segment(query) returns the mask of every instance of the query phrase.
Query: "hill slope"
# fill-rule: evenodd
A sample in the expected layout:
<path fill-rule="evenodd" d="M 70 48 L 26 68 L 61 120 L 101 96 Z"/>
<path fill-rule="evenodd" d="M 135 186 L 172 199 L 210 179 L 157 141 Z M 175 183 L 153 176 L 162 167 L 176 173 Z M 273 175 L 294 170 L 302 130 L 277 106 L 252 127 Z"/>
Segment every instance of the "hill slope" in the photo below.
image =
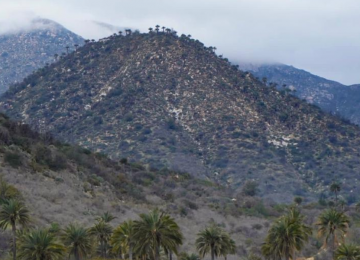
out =
<path fill-rule="evenodd" d="M 341 84 L 312 74 L 306 71 L 282 64 L 258 65 L 242 64 L 241 68 L 249 71 L 261 79 L 265 77 L 269 82 L 273 82 L 278 84 L 280 90 L 284 84 L 289 87 L 293 86 L 296 90 L 295 95 L 312 103 L 317 105 L 323 109 L 332 113 L 337 114 L 345 118 L 358 125 L 360 125 L 360 89 L 359 85 L 347 86 Z"/>
<path fill-rule="evenodd" d="M 73 49 L 75 44 L 82 45 L 84 40 L 79 36 L 69 31 L 60 25 L 50 20 L 42 19 L 34 19 L 27 30 L 4 35 L 0 35 L 0 94 L 6 91 L 9 86 L 13 83 L 22 81 L 24 77 L 28 75 L 38 68 L 45 66 L 46 63 L 50 63 L 54 61 L 54 55 L 56 54 L 60 55 L 66 51 L 66 45 Z"/>
<path fill-rule="evenodd" d="M 90 43 L 56 63 L 35 73 L 9 90 L 1 99 L 1 105 L 10 115 L 29 124 L 41 132 L 49 131 L 61 139 L 109 154 L 113 158 L 129 157 L 130 160 L 143 162 L 159 168 L 166 167 L 187 172 L 202 178 L 206 176 L 236 188 L 240 187 L 248 180 L 259 182 L 259 191 L 263 194 L 278 201 L 290 201 L 294 194 L 313 197 L 315 193 L 321 193 L 334 180 L 345 180 L 346 189 L 353 191 L 350 200 L 360 192 L 357 188 L 360 163 L 360 140 L 359 129 L 323 112 L 319 109 L 283 92 L 265 86 L 251 75 L 240 71 L 226 60 L 216 56 L 211 48 L 204 47 L 202 43 L 184 36 L 178 37 L 168 34 L 153 33 L 114 37 L 94 43 Z"/>
<path fill-rule="evenodd" d="M 48 135 L 42 135 L 30 130 L 29 126 L 11 121 L 4 115 L 0 113 L 0 193 L 2 190 L 3 179 L 21 192 L 30 211 L 33 226 L 42 227 L 56 222 L 62 226 L 75 222 L 88 227 L 93 225 L 96 217 L 108 211 L 117 217 L 113 222 L 114 226 L 128 219 L 136 219 L 138 214 L 159 207 L 173 216 L 180 225 L 186 239 L 184 245 L 181 250 L 195 252 L 194 243 L 197 232 L 211 221 L 215 221 L 222 224 L 227 230 L 232 229 L 232 235 L 240 245 L 238 253 L 242 254 L 254 247 L 259 245 L 266 231 L 262 225 L 267 221 L 261 213 L 270 216 L 276 216 L 282 213 L 268 206 L 265 207 L 258 198 L 243 196 L 236 201 L 230 199 L 237 195 L 231 191 L 209 181 L 199 180 L 185 173 L 175 172 L 165 169 L 161 170 L 149 169 L 139 164 L 131 164 L 124 161 L 120 162 L 115 162 L 100 154 L 95 154 L 83 148 L 62 143 L 55 140 Z M 0 256 L 3 260 L 2 249 L 8 248 L 8 243 L 4 243 L 4 237 L 8 233 L 0 232 Z M 245 248 L 242 244 L 249 238 L 253 239 L 254 244 Z M 255 223 L 261 227 L 256 230 L 252 227 Z M 242 205 L 248 200 L 251 205 Z M 252 217 L 246 216 L 252 211 Z"/>

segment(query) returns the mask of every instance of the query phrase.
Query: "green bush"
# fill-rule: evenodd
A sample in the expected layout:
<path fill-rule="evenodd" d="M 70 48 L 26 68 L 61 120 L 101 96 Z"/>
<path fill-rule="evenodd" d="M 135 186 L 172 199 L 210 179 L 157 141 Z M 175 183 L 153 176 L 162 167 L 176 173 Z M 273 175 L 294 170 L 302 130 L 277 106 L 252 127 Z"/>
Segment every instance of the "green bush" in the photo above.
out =
<path fill-rule="evenodd" d="M 17 168 L 23 165 L 22 158 L 20 154 L 16 152 L 9 152 L 9 151 L 5 153 L 4 157 L 4 161 L 10 165 L 11 166 L 15 168 Z"/>

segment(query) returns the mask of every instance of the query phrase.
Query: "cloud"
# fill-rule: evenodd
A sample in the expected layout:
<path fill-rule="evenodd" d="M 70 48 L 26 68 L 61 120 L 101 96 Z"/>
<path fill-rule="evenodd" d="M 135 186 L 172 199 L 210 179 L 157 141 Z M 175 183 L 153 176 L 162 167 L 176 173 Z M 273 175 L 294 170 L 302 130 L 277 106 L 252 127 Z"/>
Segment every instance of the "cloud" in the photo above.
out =
<path fill-rule="evenodd" d="M 137 28 L 145 32 L 149 26 L 162 25 L 175 29 L 180 33 L 190 34 L 202 41 L 207 45 L 216 46 L 219 53 L 235 61 L 280 62 L 295 66 L 325 77 L 349 84 L 360 82 L 360 28 L 360 0 L 208 0 L 104 0 L 100 1 L 96 0 L 0 0 L 1 11 L 0 16 L 4 13 L 28 13 L 55 20 L 76 33 L 86 38 L 100 38 L 106 36 L 109 32 L 90 23 L 87 21 L 99 21 L 117 26 Z M 24 23 L 24 19 L 16 15 L 20 22 L 12 22 L 5 27 L 17 27 Z"/>

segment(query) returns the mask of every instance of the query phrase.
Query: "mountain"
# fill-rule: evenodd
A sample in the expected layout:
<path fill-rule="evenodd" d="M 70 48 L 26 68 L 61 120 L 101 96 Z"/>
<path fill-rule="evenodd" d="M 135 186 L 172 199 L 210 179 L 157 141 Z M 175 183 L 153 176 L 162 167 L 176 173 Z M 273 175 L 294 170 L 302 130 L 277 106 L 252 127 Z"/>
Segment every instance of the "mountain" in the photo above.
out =
<path fill-rule="evenodd" d="M 30 74 L 37 69 L 44 66 L 47 63 L 52 63 L 54 60 L 54 55 L 56 54 L 60 55 L 66 52 L 66 45 L 73 49 L 75 44 L 82 45 L 84 41 L 81 37 L 69 31 L 53 21 L 45 19 L 33 19 L 27 29 L 1 35 L 0 36 L 0 93 L 4 93 L 11 84 L 22 81 L 24 77 Z"/>
<path fill-rule="evenodd" d="M 294 67 L 282 64 L 253 65 L 251 64 L 243 64 L 239 66 L 244 70 L 249 71 L 261 79 L 266 78 L 268 82 L 273 82 L 278 84 L 278 88 L 281 89 L 284 84 L 288 87 L 296 89 L 295 95 L 306 100 L 310 103 L 315 104 L 327 111 L 338 115 L 349 120 L 355 124 L 360 125 L 360 85 L 346 86 L 341 84 L 312 74 L 306 71 L 298 69 Z"/>
<path fill-rule="evenodd" d="M 358 127 L 336 117 L 323 112 L 319 108 L 300 100 L 284 91 L 279 91 L 272 87 L 268 87 L 249 73 L 242 72 L 197 40 L 191 39 L 184 35 L 178 37 L 171 33 L 133 34 L 126 36 L 112 36 L 97 42 L 92 42 L 45 68 L 39 70 L 11 88 L 1 97 L 0 104 L 5 112 L 14 118 L 28 124 L 42 133 L 49 132 L 64 141 L 81 145 L 95 151 L 109 154 L 114 160 L 126 157 L 131 161 L 139 161 L 151 167 L 160 168 L 167 167 L 173 170 L 190 173 L 194 177 L 214 181 L 238 191 L 250 180 L 258 185 L 259 194 L 277 202 L 291 201 L 296 194 L 313 199 L 328 191 L 329 184 L 335 180 L 343 182 L 344 189 L 350 191 L 346 198 L 350 204 L 357 198 L 360 192 L 357 188 L 360 165 L 360 132 Z"/>

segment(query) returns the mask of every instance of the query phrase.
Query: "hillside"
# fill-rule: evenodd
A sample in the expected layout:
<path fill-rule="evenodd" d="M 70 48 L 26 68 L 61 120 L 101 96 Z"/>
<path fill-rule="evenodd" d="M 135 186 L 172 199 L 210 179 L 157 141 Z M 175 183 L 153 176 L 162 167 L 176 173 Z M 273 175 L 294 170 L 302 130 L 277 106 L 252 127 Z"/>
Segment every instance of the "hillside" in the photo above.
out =
<path fill-rule="evenodd" d="M 0 94 L 6 91 L 11 84 L 22 81 L 27 76 L 40 67 L 44 67 L 46 63 L 53 63 L 55 54 L 61 55 L 62 53 L 66 53 L 66 45 L 73 49 L 75 44 L 82 45 L 84 40 L 79 36 L 69 31 L 60 25 L 50 20 L 42 19 L 35 19 L 30 26 L 28 26 L 29 29 L 6 34 L 0 36 Z"/>
<path fill-rule="evenodd" d="M 88 227 L 94 224 L 95 218 L 107 211 L 116 216 L 113 226 L 130 218 L 136 218 L 139 213 L 145 212 L 156 207 L 163 209 L 174 217 L 180 225 L 186 239 L 182 251 L 194 250 L 194 242 L 196 233 L 211 221 L 215 221 L 231 232 L 239 244 L 238 254 L 242 255 L 260 244 L 265 233 L 264 223 L 270 224 L 266 218 L 277 216 L 283 211 L 273 205 L 264 206 L 259 198 L 242 196 L 209 181 L 200 180 L 192 177 L 186 173 L 176 172 L 165 169 L 149 169 L 140 164 L 129 163 L 124 160 L 117 162 L 111 161 L 104 155 L 92 153 L 87 149 L 58 142 L 48 135 L 42 135 L 34 132 L 26 125 L 11 121 L 4 115 L 0 113 L 0 194 L 3 195 L 3 180 L 16 189 L 20 191 L 30 211 L 32 226 L 41 227 L 56 223 L 62 226 L 75 222 Z M 2 260 L 2 250 L 8 248 L 7 238 L 8 232 L 0 232 L 0 256 Z M 245 247 L 244 241 L 251 238 L 253 243 Z M 258 228 L 252 228 L 256 223 Z"/>
<path fill-rule="evenodd" d="M 334 180 L 341 180 L 349 193 L 347 199 L 349 203 L 355 201 L 360 192 L 357 188 L 360 157 L 360 136 L 359 128 L 323 112 L 318 108 L 296 98 L 286 92 L 267 87 L 250 74 L 240 71 L 225 59 L 218 57 L 211 47 L 206 47 L 200 42 L 183 35 L 179 37 L 169 33 L 156 33 L 144 34 L 134 33 L 128 36 L 113 36 L 99 42 L 91 42 L 48 67 L 38 71 L 10 89 L 1 99 L 1 106 L 11 116 L 28 124 L 42 133 L 49 131 L 57 137 L 65 141 L 82 145 L 92 150 L 106 153 L 115 159 L 126 157 L 131 161 L 139 161 L 156 168 L 167 167 L 177 171 L 188 172 L 199 178 L 208 178 L 238 190 L 249 180 L 257 182 L 260 194 L 276 201 L 291 201 L 296 194 L 314 199 L 328 190 L 328 185 Z"/>
<path fill-rule="evenodd" d="M 268 83 L 278 83 L 278 89 L 282 89 L 283 84 L 296 89 L 295 95 L 302 99 L 306 100 L 310 103 L 315 104 L 325 110 L 338 115 L 349 120 L 355 124 L 360 125 L 360 101 L 360 89 L 359 85 L 347 86 L 341 84 L 312 74 L 306 71 L 295 68 L 291 66 L 280 64 L 260 65 L 242 64 L 241 68 L 250 72 L 261 79 L 266 78 Z"/>

